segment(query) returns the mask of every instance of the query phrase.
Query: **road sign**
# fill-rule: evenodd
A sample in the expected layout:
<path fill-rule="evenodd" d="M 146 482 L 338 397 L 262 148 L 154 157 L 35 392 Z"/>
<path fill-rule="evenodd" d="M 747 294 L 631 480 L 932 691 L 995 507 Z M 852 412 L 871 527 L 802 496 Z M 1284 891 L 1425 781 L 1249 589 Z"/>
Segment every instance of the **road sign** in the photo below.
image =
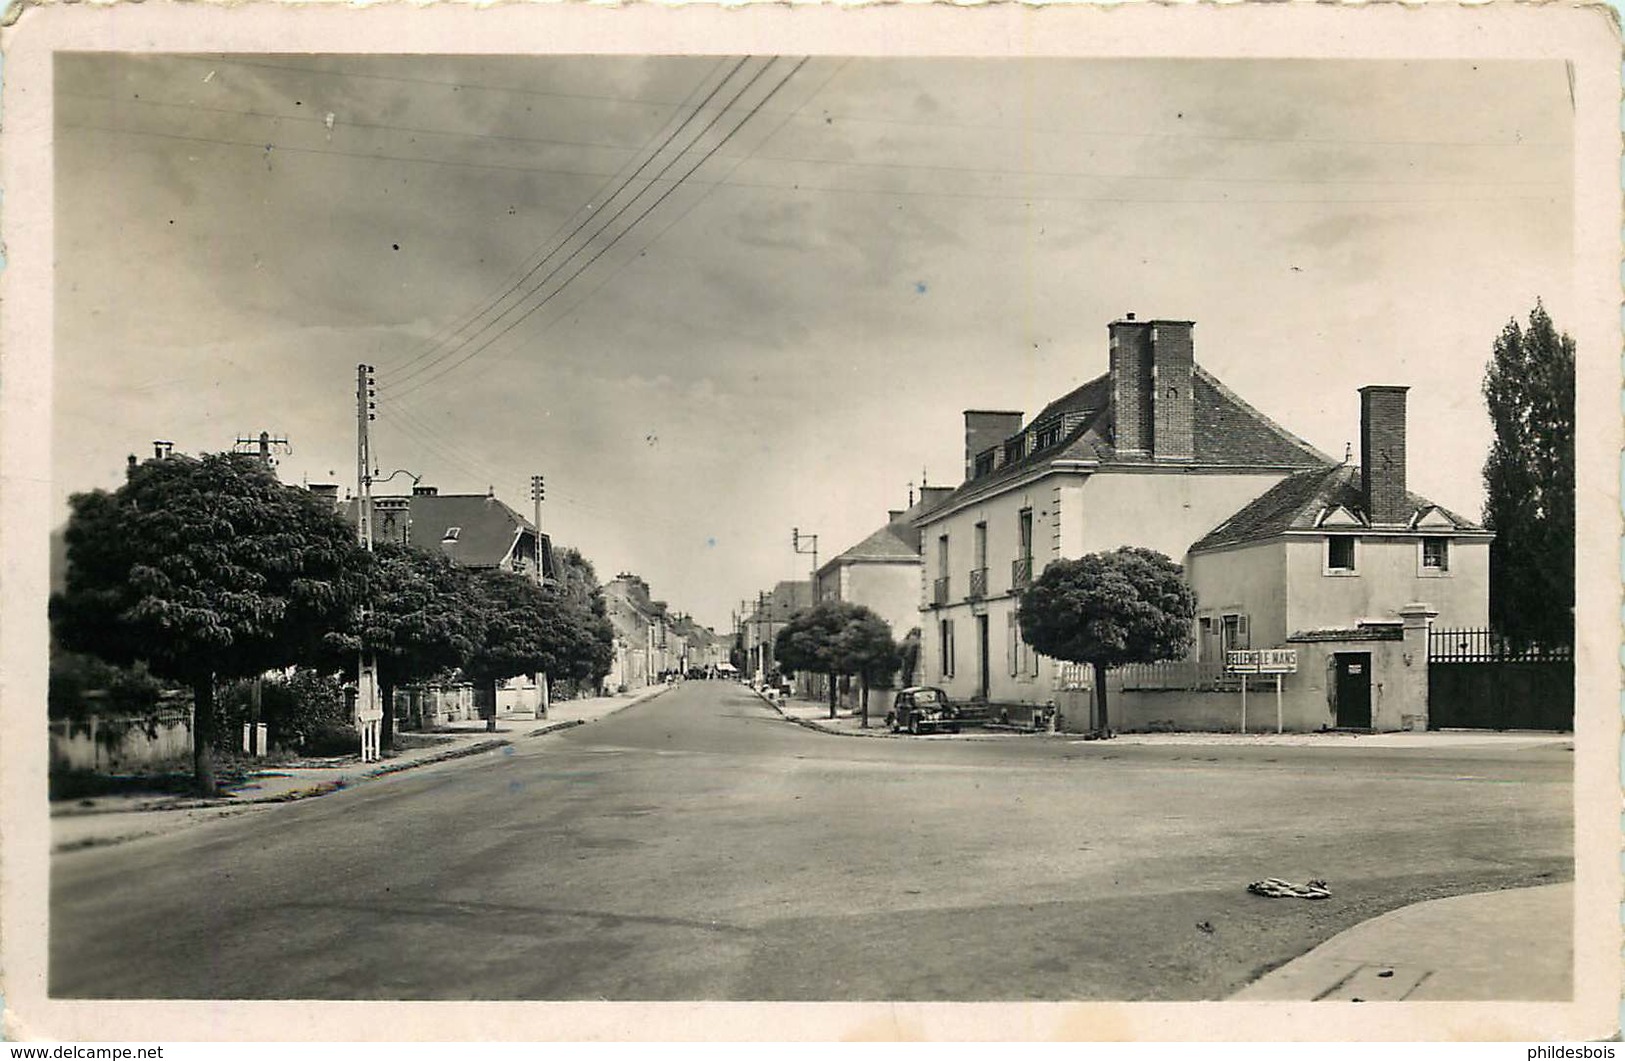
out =
<path fill-rule="evenodd" d="M 1266 650 L 1231 650 L 1226 652 L 1226 671 L 1235 674 L 1280 674 L 1297 672 L 1297 649 L 1270 649 Z"/>

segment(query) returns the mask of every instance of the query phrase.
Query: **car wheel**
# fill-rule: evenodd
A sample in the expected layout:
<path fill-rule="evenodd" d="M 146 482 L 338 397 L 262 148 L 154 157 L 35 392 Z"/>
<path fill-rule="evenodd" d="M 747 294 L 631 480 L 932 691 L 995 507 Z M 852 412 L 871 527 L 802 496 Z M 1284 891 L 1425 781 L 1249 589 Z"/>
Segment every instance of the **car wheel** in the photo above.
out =
<path fill-rule="evenodd" d="M 920 721 L 917 716 L 912 716 L 909 721 L 908 729 L 911 734 L 916 736 L 921 735 L 922 729 Z"/>

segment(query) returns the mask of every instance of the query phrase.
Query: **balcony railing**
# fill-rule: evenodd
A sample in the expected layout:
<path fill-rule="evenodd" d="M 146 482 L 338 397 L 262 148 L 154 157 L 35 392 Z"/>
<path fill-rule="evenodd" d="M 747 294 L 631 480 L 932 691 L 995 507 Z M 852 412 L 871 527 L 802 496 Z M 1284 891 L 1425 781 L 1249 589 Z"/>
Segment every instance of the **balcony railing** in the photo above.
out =
<path fill-rule="evenodd" d="M 932 604 L 936 606 L 944 606 L 948 604 L 950 579 L 946 576 L 934 580 L 933 587 Z"/>
<path fill-rule="evenodd" d="M 1019 557 L 1012 561 L 1011 574 L 1011 582 L 1012 590 L 1020 590 L 1029 586 L 1032 581 L 1032 556 Z"/>
<path fill-rule="evenodd" d="M 988 569 L 984 567 L 970 570 L 969 576 L 969 586 L 967 599 L 974 600 L 984 599 L 987 595 Z"/>

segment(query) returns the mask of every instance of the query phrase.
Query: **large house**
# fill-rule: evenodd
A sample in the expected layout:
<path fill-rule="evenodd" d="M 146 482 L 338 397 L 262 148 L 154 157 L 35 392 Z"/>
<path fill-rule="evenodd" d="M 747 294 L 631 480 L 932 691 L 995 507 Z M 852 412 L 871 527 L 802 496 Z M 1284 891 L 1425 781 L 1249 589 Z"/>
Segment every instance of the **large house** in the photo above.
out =
<path fill-rule="evenodd" d="M 375 541 L 393 541 L 425 550 L 442 552 L 461 568 L 498 569 L 535 578 L 538 563 L 544 580 L 555 578 L 550 537 L 492 493 L 441 495 L 436 487 L 419 485 L 410 496 L 373 496 L 373 532 Z M 346 517 L 353 525 L 357 520 L 358 501 L 352 498 L 345 507 Z M 337 486 L 312 484 L 311 491 L 336 498 Z"/>
<path fill-rule="evenodd" d="M 816 574 L 815 597 L 817 601 L 835 600 L 864 605 L 888 623 L 895 641 L 901 642 L 920 624 L 919 601 L 920 572 L 922 564 L 920 529 L 913 522 L 953 492 L 952 487 L 924 487 L 906 510 L 889 510 L 885 524 L 820 567 Z M 820 700 L 828 696 L 822 675 L 805 675 L 803 695 Z M 851 681 L 842 680 L 841 699 L 849 706 L 855 706 L 858 694 Z"/>
<path fill-rule="evenodd" d="M 1292 728 L 1361 724 L 1358 709 L 1336 710 L 1339 687 L 1348 703 L 1359 677 L 1394 694 L 1364 725 L 1388 728 L 1426 724 L 1425 668 L 1418 698 L 1415 672 L 1389 673 L 1414 655 L 1417 633 L 1436 612 L 1455 625 L 1483 624 L 1487 611 L 1486 533 L 1480 527 L 1404 490 L 1404 388 L 1374 387 L 1362 391 L 1362 464 L 1373 469 L 1374 504 L 1360 472 L 1330 458 L 1250 406 L 1194 361 L 1193 322 L 1129 317 L 1110 324 L 1108 371 L 1052 402 L 1029 421 L 1018 412 L 966 411 L 965 481 L 939 505 L 914 519 L 925 549 L 920 608 L 926 643 L 922 679 L 945 687 L 952 696 L 1026 708 L 1056 702 L 1067 689 L 1088 682 L 1086 670 L 1042 658 L 1023 642 L 1016 619 L 1016 597 L 1050 561 L 1130 545 L 1153 548 L 1183 563 L 1200 605 L 1191 664 L 1207 664 L 1212 687 L 1228 698 L 1234 683 L 1218 679 L 1227 648 L 1302 647 L 1299 673 L 1283 680 L 1295 696 Z M 1227 700 L 1129 696 L 1114 699 L 1113 725 L 1127 729 L 1165 725 L 1232 729 L 1239 720 Z M 1190 692 L 1204 683 L 1179 679 L 1146 692 Z M 1406 650 L 1365 656 L 1377 638 L 1400 642 Z M 1086 729 L 1090 721 L 1074 699 L 1069 724 Z"/>

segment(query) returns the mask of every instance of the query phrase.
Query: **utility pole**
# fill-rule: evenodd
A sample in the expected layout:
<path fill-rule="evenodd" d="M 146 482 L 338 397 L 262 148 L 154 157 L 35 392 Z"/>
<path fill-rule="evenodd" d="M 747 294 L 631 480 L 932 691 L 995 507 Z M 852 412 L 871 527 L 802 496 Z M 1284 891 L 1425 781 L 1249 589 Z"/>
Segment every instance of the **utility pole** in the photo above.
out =
<path fill-rule="evenodd" d="M 253 452 L 268 467 L 273 467 L 272 446 L 283 447 L 283 452 L 292 452 L 289 440 L 283 437 L 272 437 L 269 432 L 261 431 L 257 437 L 248 437 L 238 436 L 235 441 L 234 451 L 238 447 L 255 447 L 247 452 Z"/>
<path fill-rule="evenodd" d="M 358 452 L 358 535 L 360 543 L 369 553 L 373 550 L 372 480 L 369 426 L 376 416 L 376 381 L 373 366 L 361 364 L 357 368 Z M 361 737 L 363 763 L 380 759 L 379 739 L 383 710 L 378 701 L 376 665 L 365 644 L 366 607 L 364 602 L 361 609 L 363 638 L 358 662 L 356 718 Z"/>
<path fill-rule="evenodd" d="M 263 677 L 255 677 L 250 688 L 250 715 L 245 735 L 244 751 L 251 756 L 264 755 L 267 750 L 261 737 L 262 715 Z M 234 452 L 244 452 L 240 447 L 258 447 L 253 451 L 267 470 L 274 468 L 272 446 L 283 446 L 286 452 L 291 452 L 288 438 L 272 437 L 268 431 L 261 431 L 257 437 L 247 437 L 239 436 L 235 439 Z"/>
<path fill-rule="evenodd" d="M 792 545 L 795 552 L 800 555 L 804 555 L 810 552 L 812 559 L 812 576 L 810 582 L 811 595 L 812 603 L 817 604 L 819 597 L 817 582 L 818 562 L 818 535 L 814 534 L 803 535 L 799 532 L 799 528 L 793 528 L 792 535 Z M 803 541 L 810 542 L 810 547 L 805 549 L 801 547 Z"/>
<path fill-rule="evenodd" d="M 541 506 L 545 498 L 545 483 L 543 475 L 536 474 L 531 477 L 531 498 L 533 502 L 533 522 L 536 536 L 535 559 L 535 580 L 538 587 L 545 586 L 545 574 L 543 570 L 543 555 L 541 541 Z M 546 719 L 550 707 L 549 684 L 547 675 L 543 672 L 538 672 L 534 679 L 538 688 L 538 705 L 537 717 Z"/>

